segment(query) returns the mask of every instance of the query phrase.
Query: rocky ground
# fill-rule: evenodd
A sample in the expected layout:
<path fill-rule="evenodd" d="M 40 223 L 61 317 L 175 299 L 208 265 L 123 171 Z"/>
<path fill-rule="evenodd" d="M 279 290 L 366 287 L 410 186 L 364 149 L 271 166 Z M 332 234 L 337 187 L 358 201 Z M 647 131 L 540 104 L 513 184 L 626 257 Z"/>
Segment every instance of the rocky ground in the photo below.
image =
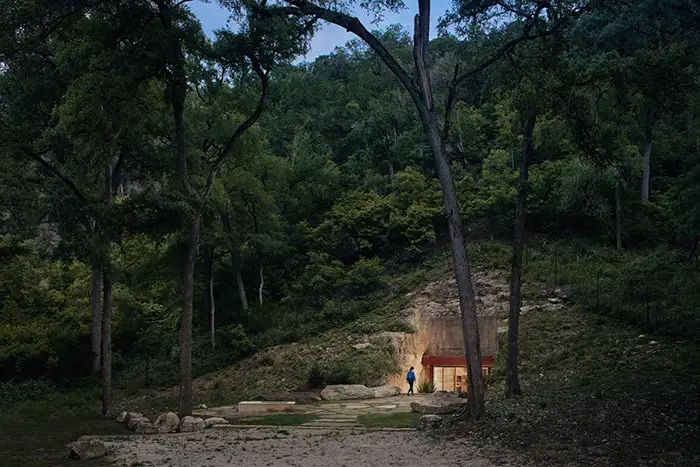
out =
<path fill-rule="evenodd" d="M 192 466 L 213 467 L 234 466 L 257 467 L 287 467 L 296 466 L 311 467 L 460 466 L 469 467 L 518 466 L 527 465 L 513 456 L 492 448 L 478 447 L 463 439 L 451 441 L 435 438 L 423 432 L 372 432 L 296 429 L 273 430 L 248 429 L 244 430 L 215 430 L 187 434 L 146 436 L 112 440 L 107 443 L 112 452 L 108 459 L 114 466 Z"/>

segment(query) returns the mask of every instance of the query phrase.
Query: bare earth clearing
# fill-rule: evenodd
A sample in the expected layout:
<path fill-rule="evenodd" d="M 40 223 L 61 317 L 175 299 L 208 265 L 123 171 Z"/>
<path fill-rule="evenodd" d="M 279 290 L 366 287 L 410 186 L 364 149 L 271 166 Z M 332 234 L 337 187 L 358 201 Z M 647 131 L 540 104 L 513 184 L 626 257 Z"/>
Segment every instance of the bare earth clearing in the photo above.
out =
<path fill-rule="evenodd" d="M 525 464 L 513 458 L 503 460 L 504 454 L 491 449 L 475 447 L 463 439 L 451 441 L 435 439 L 423 432 L 364 432 L 344 430 L 272 429 L 216 430 L 195 433 L 104 439 L 113 452 L 110 458 L 116 466 L 193 466 L 212 467 L 235 466 L 307 467 L 442 466 L 487 467 L 498 465 L 503 466 L 520 466 Z"/>

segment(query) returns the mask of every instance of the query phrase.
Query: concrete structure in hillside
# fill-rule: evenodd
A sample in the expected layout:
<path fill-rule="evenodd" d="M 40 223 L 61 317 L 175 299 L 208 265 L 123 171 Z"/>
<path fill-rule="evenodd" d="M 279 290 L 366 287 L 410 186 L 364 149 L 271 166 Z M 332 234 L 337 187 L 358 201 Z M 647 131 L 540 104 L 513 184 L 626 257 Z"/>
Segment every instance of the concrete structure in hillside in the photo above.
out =
<path fill-rule="evenodd" d="M 465 353 L 461 317 L 457 315 L 438 316 L 420 313 L 416 313 L 411 323 L 416 330 L 413 334 L 396 333 L 392 335 L 404 373 L 390 377 L 388 383 L 405 389 L 407 385 L 405 381 L 405 373 L 411 365 L 415 368 L 418 386 L 424 382 L 433 381 L 436 390 L 466 391 L 468 386 Z M 497 315 L 482 312 L 477 317 L 479 329 L 483 373 L 487 374 L 494 364 L 498 351 L 497 328 Z"/>
<path fill-rule="evenodd" d="M 436 390 L 460 391 L 467 391 L 467 364 L 466 360 L 461 316 L 430 316 L 424 317 L 423 322 L 428 334 L 427 348 L 421 359 L 423 381 L 433 381 Z M 491 366 L 493 366 L 498 349 L 496 316 L 482 316 L 477 317 L 478 322 L 482 363 L 482 371 L 487 374 Z"/>

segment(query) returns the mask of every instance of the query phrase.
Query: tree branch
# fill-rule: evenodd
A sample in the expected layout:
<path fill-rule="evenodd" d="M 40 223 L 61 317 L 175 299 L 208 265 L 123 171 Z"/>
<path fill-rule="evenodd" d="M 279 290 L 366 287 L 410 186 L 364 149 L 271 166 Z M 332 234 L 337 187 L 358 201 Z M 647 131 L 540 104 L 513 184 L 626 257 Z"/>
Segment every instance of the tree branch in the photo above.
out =
<path fill-rule="evenodd" d="M 289 14 L 294 14 L 303 16 L 312 15 L 334 24 L 341 26 L 361 39 L 375 51 L 382 60 L 400 81 L 405 88 L 414 100 L 420 101 L 420 95 L 417 89 L 406 70 L 400 65 L 386 48 L 373 34 L 368 31 L 359 19 L 346 14 L 321 7 L 304 0 L 284 0 L 288 3 L 294 6 L 298 9 L 298 13 L 287 9 Z"/>
<path fill-rule="evenodd" d="M 435 107 L 434 106 L 429 74 L 427 68 L 426 61 L 428 57 L 429 31 L 430 5 L 430 0 L 419 0 L 419 12 L 414 19 L 414 45 L 413 50 L 414 60 L 419 81 L 419 88 L 423 101 L 424 106 L 431 110 Z"/>
<path fill-rule="evenodd" d="M 22 148 L 23 152 L 36 161 L 46 169 L 57 177 L 67 185 L 79 199 L 87 203 L 88 201 L 87 197 L 83 194 L 77 186 L 68 176 L 63 174 L 60 170 L 42 157 L 42 155 L 47 153 L 51 150 L 49 149 L 36 153 L 25 147 Z"/>
<path fill-rule="evenodd" d="M 253 113 L 241 124 L 237 128 L 220 154 L 213 163 L 208 175 L 205 191 L 205 197 L 208 197 L 211 193 L 216 174 L 225 160 L 229 157 L 236 142 L 248 129 L 254 125 L 261 115 L 265 108 L 267 103 L 269 83 L 269 71 L 264 71 L 256 57 L 250 55 L 249 57 L 253 65 L 253 69 L 259 76 L 261 83 L 261 92 L 257 107 Z"/>
<path fill-rule="evenodd" d="M 448 93 L 446 102 L 443 129 L 443 141 L 446 141 L 449 136 L 451 121 L 452 108 L 454 104 L 454 100 L 456 96 L 457 80 L 458 79 L 460 63 L 458 61 L 455 65 L 453 76 L 448 89 Z"/>

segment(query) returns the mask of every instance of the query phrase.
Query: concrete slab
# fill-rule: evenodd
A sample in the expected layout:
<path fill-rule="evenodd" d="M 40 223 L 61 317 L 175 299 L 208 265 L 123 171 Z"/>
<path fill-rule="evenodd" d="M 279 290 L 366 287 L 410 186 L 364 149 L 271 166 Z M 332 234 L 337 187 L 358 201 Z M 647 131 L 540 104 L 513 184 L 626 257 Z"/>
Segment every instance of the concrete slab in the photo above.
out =
<path fill-rule="evenodd" d="M 290 412 L 294 411 L 296 403 L 292 401 L 243 401 L 238 404 L 238 411 L 242 414 L 260 414 L 269 413 Z"/>

